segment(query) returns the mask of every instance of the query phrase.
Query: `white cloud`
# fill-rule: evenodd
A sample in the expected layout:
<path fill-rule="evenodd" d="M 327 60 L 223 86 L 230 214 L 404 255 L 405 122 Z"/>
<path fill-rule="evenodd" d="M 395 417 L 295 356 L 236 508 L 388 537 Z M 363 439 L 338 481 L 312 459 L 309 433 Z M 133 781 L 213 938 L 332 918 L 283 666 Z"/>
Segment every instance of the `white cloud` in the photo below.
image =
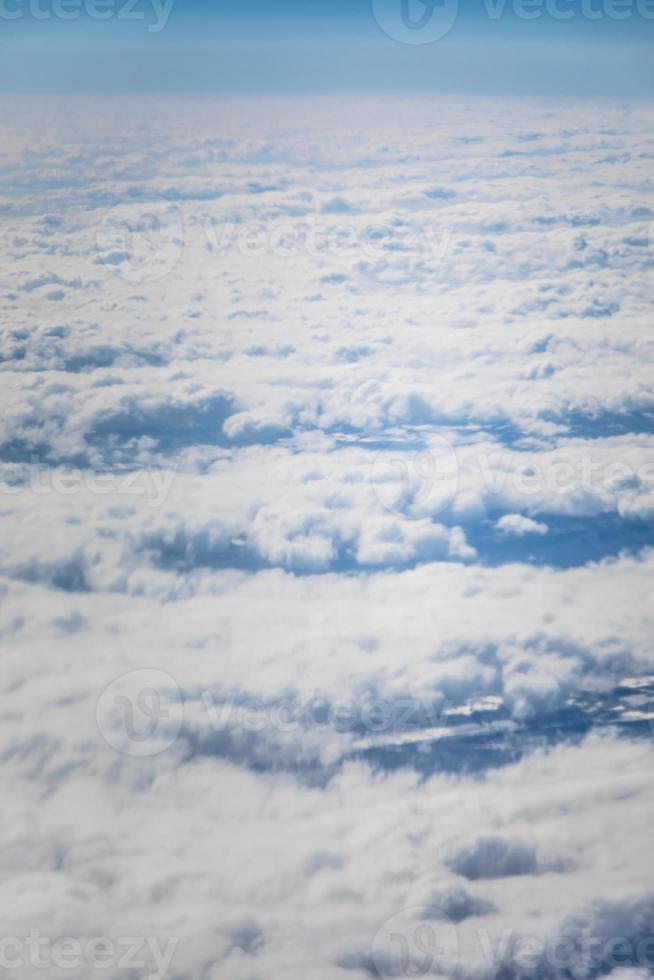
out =
<path fill-rule="evenodd" d="M 652 515 L 654 495 L 652 350 L 644 328 L 652 306 L 650 106 L 422 98 L 401 100 L 111 101 L 66 107 L 27 100 L 9 109 L 0 166 L 3 325 L 0 442 L 0 632 L 6 648 L 0 671 L 7 704 L 0 750 L 4 761 L 3 936 L 144 937 L 178 941 L 169 980 L 363 980 L 399 965 L 384 936 L 424 920 L 404 909 L 439 907 L 453 920 L 462 977 L 524 976 L 527 942 L 539 977 L 570 975 L 550 959 L 548 942 L 570 936 L 575 969 L 620 980 L 644 980 L 654 969 L 633 951 L 654 932 L 645 844 L 651 823 Z M 170 263 L 146 238 L 101 256 L 95 244 L 103 218 L 163 197 L 180 238 Z M 114 722 L 127 754 L 112 749 L 97 728 L 98 698 L 125 674 Z M 606 944 L 621 935 L 634 954 L 617 967 Z M 600 940 L 599 958 L 584 960 L 580 937 L 590 929 Z M 150 722 L 157 733 L 147 752 L 128 752 Z M 52 977 L 101 976 L 87 964 Z M 143 691 L 129 686 L 137 670 L 154 679 Z"/>
<path fill-rule="evenodd" d="M 521 537 L 526 534 L 535 534 L 542 535 L 547 534 L 548 529 L 546 523 L 538 522 L 519 514 L 504 514 L 497 522 L 495 526 L 498 531 L 505 534 Z"/>

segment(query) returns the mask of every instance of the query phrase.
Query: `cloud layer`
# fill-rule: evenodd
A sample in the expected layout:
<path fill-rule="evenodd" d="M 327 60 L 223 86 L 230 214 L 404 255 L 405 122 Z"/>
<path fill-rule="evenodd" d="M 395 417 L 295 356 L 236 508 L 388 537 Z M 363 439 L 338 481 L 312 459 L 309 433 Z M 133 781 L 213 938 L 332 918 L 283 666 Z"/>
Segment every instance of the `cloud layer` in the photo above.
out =
<path fill-rule="evenodd" d="M 363 980 L 417 974 L 453 977 L 649 977 L 654 917 L 647 843 L 651 818 L 652 566 L 654 491 L 652 345 L 645 329 L 653 297 L 651 108 L 642 104 L 392 100 L 166 101 L 79 101 L 74 123 L 58 103 L 14 102 L 0 159 L 0 210 L 3 220 L 0 464 L 0 624 L 3 693 L 3 933 L 25 957 L 30 929 L 55 939 L 149 937 L 149 963 L 130 975 L 183 980 Z M 49 964 L 52 977 L 125 977 L 114 956 L 110 966 Z M 24 976 L 44 973 L 28 961 Z"/>

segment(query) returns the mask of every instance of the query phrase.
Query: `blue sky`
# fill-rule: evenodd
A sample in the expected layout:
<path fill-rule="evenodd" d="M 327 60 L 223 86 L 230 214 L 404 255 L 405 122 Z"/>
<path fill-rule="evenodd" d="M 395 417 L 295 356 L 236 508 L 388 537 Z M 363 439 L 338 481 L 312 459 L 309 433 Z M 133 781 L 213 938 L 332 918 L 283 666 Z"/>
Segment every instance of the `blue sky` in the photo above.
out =
<path fill-rule="evenodd" d="M 420 92 L 454 92 L 649 97 L 654 89 L 654 0 L 458 0 L 442 0 L 430 10 L 421 0 L 408 0 L 409 29 L 402 26 L 400 0 L 334 0 L 330 3 L 217 0 L 129 0 L 77 0 L 1 0 L 0 87 L 4 90 L 118 92 Z M 102 20 L 88 15 L 94 2 L 104 3 Z M 62 20 L 60 3 L 70 18 Z M 429 32 L 443 34 L 432 41 Z"/>

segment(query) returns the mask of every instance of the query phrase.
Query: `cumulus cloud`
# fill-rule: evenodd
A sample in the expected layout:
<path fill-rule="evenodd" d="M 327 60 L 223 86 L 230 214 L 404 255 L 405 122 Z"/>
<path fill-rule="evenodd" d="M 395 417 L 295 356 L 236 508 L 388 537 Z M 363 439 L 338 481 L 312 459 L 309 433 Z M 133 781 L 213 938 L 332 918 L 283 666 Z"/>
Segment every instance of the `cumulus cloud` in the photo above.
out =
<path fill-rule="evenodd" d="M 73 130 L 61 105 L 24 101 L 8 110 L 0 170 L 0 211 L 3 221 L 0 471 L 0 635 L 6 648 L 0 673 L 7 703 L 0 749 L 4 766 L 3 935 L 77 938 L 149 936 L 149 958 L 171 953 L 170 980 L 332 980 L 394 975 L 403 966 L 391 937 L 443 936 L 442 976 L 456 959 L 462 978 L 596 976 L 641 980 L 651 975 L 652 897 L 644 851 L 651 824 L 653 408 L 651 345 L 643 329 L 652 305 L 649 106 L 410 99 L 107 102 L 76 104 Z M 84 979 L 106 973 L 85 961 L 73 970 L 50 963 L 50 975 Z M 563 966 L 550 955 L 562 935 L 572 943 Z M 163 202 L 165 220 L 152 235 L 152 202 Z M 590 958 L 583 944 L 589 930 L 598 941 Z"/>
<path fill-rule="evenodd" d="M 497 522 L 495 526 L 498 531 L 505 534 L 521 537 L 526 534 L 547 534 L 548 528 L 546 524 L 531 519 L 518 514 L 505 514 Z"/>

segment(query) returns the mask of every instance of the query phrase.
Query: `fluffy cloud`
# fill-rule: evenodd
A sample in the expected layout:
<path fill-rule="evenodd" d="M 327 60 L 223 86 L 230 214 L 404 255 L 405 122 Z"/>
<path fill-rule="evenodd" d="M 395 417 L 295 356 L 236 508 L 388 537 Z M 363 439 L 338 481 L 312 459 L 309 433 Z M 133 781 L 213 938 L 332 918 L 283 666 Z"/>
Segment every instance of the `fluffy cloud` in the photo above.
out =
<path fill-rule="evenodd" d="M 31 929 L 59 938 L 150 939 L 140 974 L 173 980 L 366 980 L 406 974 L 398 935 L 417 971 L 427 942 L 432 974 L 473 978 L 595 976 L 642 980 L 654 973 L 651 879 L 643 856 L 651 822 L 653 413 L 652 350 L 644 328 L 652 303 L 650 107 L 417 99 L 270 102 L 110 101 L 77 105 L 73 130 L 60 104 L 15 103 L 0 158 L 0 211 L 4 219 L 0 451 L 0 624 L 4 718 L 3 933 L 23 956 Z M 48 963 L 53 978 L 108 976 L 88 959 L 76 967 Z"/>
<path fill-rule="evenodd" d="M 547 534 L 548 529 L 546 524 L 535 521 L 518 514 L 506 514 L 497 521 L 495 528 L 503 533 L 520 537 L 526 534 L 537 534 L 542 535 Z"/>

